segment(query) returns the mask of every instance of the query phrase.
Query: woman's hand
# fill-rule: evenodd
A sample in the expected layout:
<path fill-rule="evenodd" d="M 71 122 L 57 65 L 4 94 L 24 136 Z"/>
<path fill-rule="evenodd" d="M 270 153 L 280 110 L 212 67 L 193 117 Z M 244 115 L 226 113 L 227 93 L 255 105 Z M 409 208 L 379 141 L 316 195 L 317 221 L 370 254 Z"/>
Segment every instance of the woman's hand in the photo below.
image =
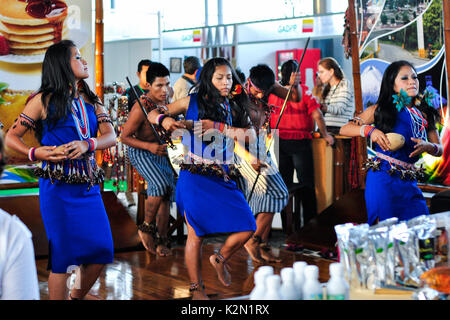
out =
<path fill-rule="evenodd" d="M 75 140 L 66 144 L 67 147 L 70 152 L 67 156 L 68 159 L 75 159 L 80 157 L 89 150 L 89 143 L 86 141 Z"/>
<path fill-rule="evenodd" d="M 334 145 L 335 140 L 334 140 L 333 136 L 328 134 L 329 135 L 327 135 L 323 137 L 327 142 L 328 145 L 330 146 Z"/>
<path fill-rule="evenodd" d="M 218 127 L 219 122 L 216 122 L 216 128 L 214 128 L 214 121 L 206 119 L 203 119 L 196 123 L 194 123 L 194 134 L 200 136 L 204 135 L 204 133 L 211 129 L 216 129 L 218 130 L 219 125 Z"/>
<path fill-rule="evenodd" d="M 163 119 L 162 124 L 161 124 L 163 128 L 170 132 L 172 132 L 178 129 L 185 129 L 186 127 L 186 126 L 183 122 L 179 121 L 177 121 L 174 119 L 170 117 L 167 117 Z"/>
<path fill-rule="evenodd" d="M 167 144 L 160 145 L 157 143 L 150 143 L 149 148 L 148 150 L 152 153 L 159 156 L 164 156 L 168 154 L 167 151 Z"/>
<path fill-rule="evenodd" d="M 292 72 L 290 77 L 289 84 L 289 85 L 293 86 L 297 86 L 300 82 L 301 81 L 301 77 L 300 72 Z"/>
<path fill-rule="evenodd" d="M 58 146 L 43 146 L 36 148 L 35 152 L 34 153 L 36 159 L 38 160 L 42 160 L 54 162 L 58 162 L 67 159 L 67 155 L 69 151 L 65 146 L 64 148 L 65 145 L 57 147 Z"/>
<path fill-rule="evenodd" d="M 390 144 L 389 140 L 385 134 L 380 130 L 375 128 L 370 137 L 372 141 L 376 143 L 380 146 L 383 151 L 386 151 L 390 150 Z"/>
<path fill-rule="evenodd" d="M 425 152 L 432 154 L 434 150 L 434 148 L 432 144 L 428 142 L 427 142 L 420 139 L 412 138 L 410 139 L 416 143 L 414 147 L 415 150 L 411 153 L 410 153 L 409 157 L 413 157 L 418 156 Z"/>

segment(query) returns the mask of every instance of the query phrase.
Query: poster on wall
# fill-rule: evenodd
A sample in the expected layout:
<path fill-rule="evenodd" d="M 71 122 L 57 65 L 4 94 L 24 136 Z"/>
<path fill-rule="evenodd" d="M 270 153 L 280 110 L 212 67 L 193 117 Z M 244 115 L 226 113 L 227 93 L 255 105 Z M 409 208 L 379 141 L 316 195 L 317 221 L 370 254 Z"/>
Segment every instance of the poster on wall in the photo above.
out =
<path fill-rule="evenodd" d="M 417 164 L 425 167 L 429 183 L 445 185 L 450 185 L 450 129 L 448 125 L 447 98 L 447 91 L 443 26 L 443 17 L 442 0 L 365 0 L 359 2 L 358 13 L 358 34 L 360 42 L 360 61 L 361 83 L 364 109 L 376 103 L 379 94 L 383 72 L 392 61 L 403 60 L 409 61 L 416 69 L 419 79 L 419 94 L 429 94 L 433 107 L 439 111 L 443 120 L 437 125 L 444 152 L 443 157 L 434 157 L 425 153 Z M 371 151 L 369 147 L 369 156 L 371 156 Z"/>
<path fill-rule="evenodd" d="M 23 109 L 30 94 L 40 88 L 42 63 L 47 49 L 51 45 L 64 39 L 70 39 L 77 45 L 83 58 L 87 61 L 90 75 L 88 82 L 92 88 L 94 71 L 94 60 L 92 40 L 92 12 L 91 1 L 81 0 L 56 0 L 42 1 L 2 0 L 0 8 L 0 120 L 3 125 L 2 132 L 6 133 Z M 8 164 L 2 177 L 0 183 L 15 183 L 36 181 L 32 174 L 32 167 L 29 163 L 27 157 L 7 149 Z M 29 147 L 40 145 L 32 132 L 28 131 L 23 138 L 25 142 Z"/>

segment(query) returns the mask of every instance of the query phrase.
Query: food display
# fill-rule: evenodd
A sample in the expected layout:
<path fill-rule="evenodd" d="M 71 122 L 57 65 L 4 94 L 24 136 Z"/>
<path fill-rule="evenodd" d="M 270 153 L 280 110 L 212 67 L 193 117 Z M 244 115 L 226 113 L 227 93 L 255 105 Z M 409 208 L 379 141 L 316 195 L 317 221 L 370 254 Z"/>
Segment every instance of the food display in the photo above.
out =
<path fill-rule="evenodd" d="M 67 14 L 68 8 L 65 1 L 57 0 L 2 0 L 2 4 L 0 7 L 0 35 L 7 40 L 8 50 L 2 48 L 2 54 L 27 55 L 39 55 L 44 54 L 48 47 L 62 39 L 67 30 L 64 24 Z"/>

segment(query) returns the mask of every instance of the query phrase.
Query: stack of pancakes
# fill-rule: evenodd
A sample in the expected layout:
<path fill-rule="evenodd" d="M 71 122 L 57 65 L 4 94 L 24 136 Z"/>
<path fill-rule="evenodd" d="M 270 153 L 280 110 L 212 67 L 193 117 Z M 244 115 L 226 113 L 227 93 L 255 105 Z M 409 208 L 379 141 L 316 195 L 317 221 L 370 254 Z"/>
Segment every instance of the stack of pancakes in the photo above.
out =
<path fill-rule="evenodd" d="M 3 35 L 8 41 L 11 54 L 22 55 L 37 55 L 44 54 L 48 47 L 64 38 L 64 35 L 67 31 L 64 26 L 64 22 L 67 16 L 67 5 L 66 8 L 54 10 L 49 14 L 42 18 L 36 18 L 30 15 L 26 10 L 28 3 L 22 0 L 1 0 L 0 13 L 0 35 Z"/>

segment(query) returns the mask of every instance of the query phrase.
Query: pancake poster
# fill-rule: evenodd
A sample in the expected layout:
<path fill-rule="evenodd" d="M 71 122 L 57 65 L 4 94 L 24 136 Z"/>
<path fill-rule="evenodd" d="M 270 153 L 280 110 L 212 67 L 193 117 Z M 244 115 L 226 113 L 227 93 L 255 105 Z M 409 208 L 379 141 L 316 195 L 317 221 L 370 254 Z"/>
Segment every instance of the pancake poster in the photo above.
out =
<path fill-rule="evenodd" d="M 92 12 L 91 1 L 81 0 L 0 0 L 0 120 L 3 126 L 3 133 L 7 131 L 24 108 L 27 99 L 31 93 L 40 88 L 42 64 L 46 50 L 53 44 L 65 39 L 69 39 L 75 42 L 83 57 L 88 63 L 90 76 L 88 80 L 89 85 L 93 88 L 94 78 L 94 56 L 92 40 Z M 20 155 L 10 150 L 6 150 L 8 159 L 8 164 L 19 165 L 27 164 L 28 160 L 26 156 Z M 27 132 L 23 139 L 28 146 L 35 146 L 40 145 L 34 136 L 34 132 Z"/>

